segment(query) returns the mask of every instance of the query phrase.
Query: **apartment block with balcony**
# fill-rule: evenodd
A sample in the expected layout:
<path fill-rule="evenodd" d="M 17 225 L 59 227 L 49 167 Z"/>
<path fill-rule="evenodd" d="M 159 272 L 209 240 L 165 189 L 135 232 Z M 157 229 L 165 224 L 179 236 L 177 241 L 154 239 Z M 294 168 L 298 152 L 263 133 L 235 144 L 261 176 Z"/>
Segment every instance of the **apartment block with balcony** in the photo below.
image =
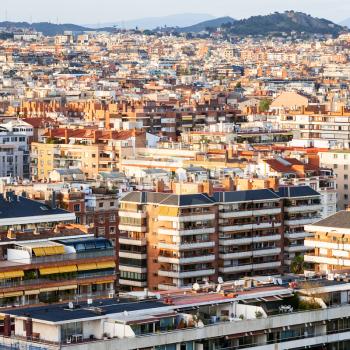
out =
<path fill-rule="evenodd" d="M 146 192 L 132 192 L 121 198 L 119 211 L 120 249 L 119 253 L 121 277 L 120 284 L 125 287 L 133 289 L 148 287 L 154 290 L 158 289 L 162 290 L 191 285 L 196 282 L 213 281 L 220 276 L 226 280 L 245 276 L 278 274 L 287 269 L 294 257 L 309 250 L 304 245 L 304 238 L 308 235 L 303 228 L 305 224 L 313 223 L 320 218 L 320 194 L 308 186 L 292 187 L 279 188 L 277 192 L 271 189 L 217 192 L 211 196 L 203 193 L 189 194 L 174 194 Z"/>
<path fill-rule="evenodd" d="M 48 179 L 51 173 L 54 169 L 67 168 L 80 168 L 88 179 L 96 179 L 100 172 L 110 172 L 119 169 L 119 162 L 124 156 L 132 154 L 134 147 L 145 147 L 145 133 L 140 131 L 110 131 L 75 129 L 52 129 L 43 135 L 43 143 L 37 142 L 32 142 L 31 165 L 32 177 L 39 180 Z"/>
<path fill-rule="evenodd" d="M 238 278 L 244 275 L 258 275 L 256 274 L 269 275 L 282 272 L 283 232 L 282 233 L 283 224 L 281 199 L 273 190 L 267 189 L 260 190 L 237 191 L 231 192 L 218 192 L 214 194 L 215 200 L 218 205 L 219 257 L 219 274 L 225 278 L 225 280 Z"/>
<path fill-rule="evenodd" d="M 119 213 L 120 221 L 119 225 L 120 235 L 119 241 L 120 245 L 119 257 L 121 274 L 120 284 L 135 286 L 135 282 L 128 281 L 126 272 L 135 272 L 140 279 L 138 286 L 147 286 L 151 289 L 166 289 L 188 285 L 204 279 L 211 280 L 215 278 L 216 272 L 216 212 L 214 200 L 205 194 L 178 195 L 161 193 L 134 192 L 127 195 L 121 200 Z M 133 263 L 139 266 L 124 266 Z"/>
<path fill-rule="evenodd" d="M 321 219 L 322 206 L 321 201 L 320 194 L 308 186 L 289 186 L 287 187 L 280 187 L 277 193 L 283 201 L 283 217 L 284 233 L 284 262 L 286 265 L 290 265 L 295 256 L 304 254 L 310 250 L 304 243 L 305 238 L 309 236 L 309 233 L 305 231 L 304 226 L 311 224 Z"/>
<path fill-rule="evenodd" d="M 31 304 L 64 300 L 73 300 L 77 298 L 106 297 L 115 293 L 116 270 L 115 259 L 115 249 L 110 241 L 104 238 L 95 238 L 89 227 L 75 224 L 75 214 L 19 196 L 15 196 L 11 191 L 0 197 L 0 306 Z"/>
<path fill-rule="evenodd" d="M 305 239 L 305 246 L 309 247 L 309 251 L 305 256 L 305 261 L 314 266 L 314 271 L 321 274 L 338 273 L 344 273 L 348 274 L 350 270 L 350 211 L 341 211 L 327 218 L 306 226 L 305 230 L 309 233 L 309 237 Z"/>

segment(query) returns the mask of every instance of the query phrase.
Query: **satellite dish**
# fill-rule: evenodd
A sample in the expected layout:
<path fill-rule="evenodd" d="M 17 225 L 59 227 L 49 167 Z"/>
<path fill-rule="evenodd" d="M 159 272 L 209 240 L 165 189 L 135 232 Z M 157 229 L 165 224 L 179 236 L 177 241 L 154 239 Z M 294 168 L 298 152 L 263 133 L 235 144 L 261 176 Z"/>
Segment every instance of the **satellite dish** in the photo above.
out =
<path fill-rule="evenodd" d="M 198 283 L 194 283 L 192 287 L 192 288 L 194 291 L 198 291 L 200 289 L 200 285 Z"/>
<path fill-rule="evenodd" d="M 218 294 L 221 290 L 221 285 L 219 285 L 221 284 L 217 285 L 216 290 L 216 291 Z"/>
<path fill-rule="evenodd" d="M 220 275 L 218 278 L 218 283 L 221 284 L 224 282 L 222 277 Z"/>
<path fill-rule="evenodd" d="M 69 302 L 68 305 L 69 309 L 73 309 L 74 307 L 74 306 L 73 302 Z"/>

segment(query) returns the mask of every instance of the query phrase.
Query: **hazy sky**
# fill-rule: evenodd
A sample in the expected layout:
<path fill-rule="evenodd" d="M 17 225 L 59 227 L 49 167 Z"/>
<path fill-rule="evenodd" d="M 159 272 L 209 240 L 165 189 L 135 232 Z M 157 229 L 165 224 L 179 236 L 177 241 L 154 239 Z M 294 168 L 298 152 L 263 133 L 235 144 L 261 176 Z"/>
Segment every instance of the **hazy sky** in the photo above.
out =
<path fill-rule="evenodd" d="M 0 20 L 6 20 L 16 21 L 20 20 L 37 22 L 35 21 L 69 22 L 82 24 L 91 23 L 100 23 L 154 16 L 159 16 L 183 13 L 205 13 L 217 16 L 231 16 L 235 18 L 243 18 L 258 14 L 267 14 L 275 11 L 292 10 L 302 11 L 318 17 L 323 17 L 338 22 L 350 17 L 350 0 L 225 0 L 0 0 Z"/>

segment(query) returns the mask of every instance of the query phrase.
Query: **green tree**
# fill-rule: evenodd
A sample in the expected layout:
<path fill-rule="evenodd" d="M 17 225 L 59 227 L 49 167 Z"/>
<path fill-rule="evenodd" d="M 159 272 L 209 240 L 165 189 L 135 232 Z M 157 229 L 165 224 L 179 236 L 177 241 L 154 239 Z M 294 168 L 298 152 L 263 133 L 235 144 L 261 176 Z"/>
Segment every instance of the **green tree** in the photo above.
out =
<path fill-rule="evenodd" d="M 261 112 L 265 112 L 268 111 L 271 103 L 271 101 L 265 98 L 260 101 L 260 106 L 259 104 L 260 110 Z"/>
<path fill-rule="evenodd" d="M 299 256 L 295 256 L 291 263 L 290 267 L 290 271 L 293 273 L 297 274 L 301 274 L 304 272 L 305 266 L 304 257 L 301 255 L 297 255 Z"/>

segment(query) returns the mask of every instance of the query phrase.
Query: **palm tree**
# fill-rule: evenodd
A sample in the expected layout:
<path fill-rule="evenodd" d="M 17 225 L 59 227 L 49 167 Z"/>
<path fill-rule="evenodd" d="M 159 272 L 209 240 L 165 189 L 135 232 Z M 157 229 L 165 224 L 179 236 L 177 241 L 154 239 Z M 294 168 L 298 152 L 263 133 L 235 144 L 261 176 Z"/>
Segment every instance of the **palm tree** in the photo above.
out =
<path fill-rule="evenodd" d="M 301 255 L 297 255 L 299 256 L 295 256 L 292 262 L 291 261 L 290 270 L 291 272 L 296 274 L 300 274 L 304 273 L 305 266 L 304 257 Z"/>

